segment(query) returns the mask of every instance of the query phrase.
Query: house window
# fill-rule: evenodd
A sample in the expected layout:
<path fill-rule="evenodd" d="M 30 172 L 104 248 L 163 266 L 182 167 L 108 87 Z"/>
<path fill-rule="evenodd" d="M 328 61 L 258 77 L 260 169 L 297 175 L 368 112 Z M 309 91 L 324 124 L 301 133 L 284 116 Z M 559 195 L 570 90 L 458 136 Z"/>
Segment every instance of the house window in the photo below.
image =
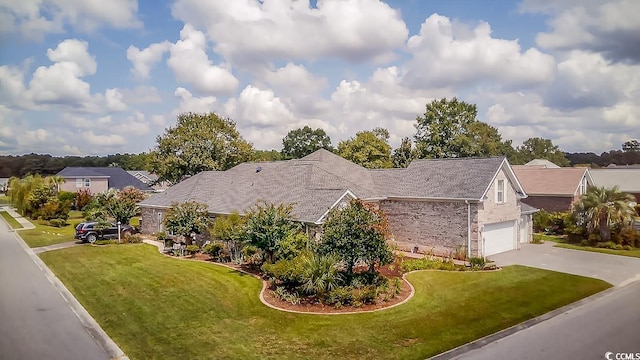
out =
<path fill-rule="evenodd" d="M 86 178 L 84 179 L 85 187 L 90 187 L 91 185 L 91 180 L 88 178 Z"/>
<path fill-rule="evenodd" d="M 579 195 L 585 194 L 587 189 L 587 184 L 586 177 L 583 177 L 581 181 Z"/>
<path fill-rule="evenodd" d="M 79 178 L 77 179 L 76 180 L 76 187 L 79 188 L 83 187 L 83 179 Z"/>
<path fill-rule="evenodd" d="M 503 203 L 506 201 L 505 190 L 504 180 L 497 180 L 496 195 L 496 202 L 499 203 Z"/>

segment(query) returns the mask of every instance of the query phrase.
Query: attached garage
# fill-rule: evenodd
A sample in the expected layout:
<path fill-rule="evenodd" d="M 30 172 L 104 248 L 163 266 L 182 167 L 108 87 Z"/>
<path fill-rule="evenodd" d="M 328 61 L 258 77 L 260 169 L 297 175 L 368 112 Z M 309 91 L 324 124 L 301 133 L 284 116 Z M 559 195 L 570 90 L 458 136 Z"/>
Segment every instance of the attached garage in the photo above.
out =
<path fill-rule="evenodd" d="M 482 235 L 484 251 L 484 256 L 488 256 L 516 249 L 517 248 L 516 241 L 516 234 L 515 221 L 504 221 L 506 222 L 493 223 L 484 225 L 484 230 L 482 231 Z"/>

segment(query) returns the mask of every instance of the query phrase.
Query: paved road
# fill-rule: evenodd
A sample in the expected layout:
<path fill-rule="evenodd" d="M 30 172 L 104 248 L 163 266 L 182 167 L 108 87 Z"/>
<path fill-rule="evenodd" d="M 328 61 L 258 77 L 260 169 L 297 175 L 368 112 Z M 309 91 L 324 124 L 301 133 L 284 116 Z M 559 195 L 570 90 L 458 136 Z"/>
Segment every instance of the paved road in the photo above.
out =
<path fill-rule="evenodd" d="M 635 282 L 621 288 L 617 288 L 592 301 L 545 321 L 489 344 L 479 349 L 472 350 L 453 359 L 495 360 L 510 359 L 529 360 L 546 359 L 550 360 L 559 359 L 605 359 L 605 353 L 612 352 L 611 359 L 615 359 L 615 353 L 640 353 L 640 282 Z"/>
<path fill-rule="evenodd" d="M 89 332 L 96 330 L 84 325 L 58 290 L 25 250 L 13 232 L 9 232 L 5 223 L 0 220 L 0 359 L 14 360 L 25 359 L 107 360 L 111 358 L 103 347 L 95 339 Z"/>
<path fill-rule="evenodd" d="M 640 280 L 640 258 L 629 257 L 553 247 L 555 243 L 548 241 L 543 244 L 523 244 L 521 249 L 490 256 L 499 266 L 503 266 L 517 264 L 600 279 L 617 286 L 636 280 Z"/>

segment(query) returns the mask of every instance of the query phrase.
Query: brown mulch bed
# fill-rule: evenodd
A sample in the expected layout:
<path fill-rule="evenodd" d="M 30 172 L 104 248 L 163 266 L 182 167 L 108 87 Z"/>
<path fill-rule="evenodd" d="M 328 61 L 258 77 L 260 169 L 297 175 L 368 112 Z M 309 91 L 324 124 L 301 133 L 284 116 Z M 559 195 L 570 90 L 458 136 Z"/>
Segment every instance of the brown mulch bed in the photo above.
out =
<path fill-rule="evenodd" d="M 272 292 L 276 289 L 268 286 L 263 293 L 263 300 L 272 306 L 283 310 L 307 313 L 318 313 L 327 314 L 342 313 L 365 312 L 387 308 L 405 301 L 411 294 L 411 287 L 407 281 L 402 278 L 402 271 L 400 266 L 401 258 L 396 258 L 394 262 L 379 269 L 380 274 L 390 279 L 399 278 L 402 284 L 400 294 L 386 301 L 379 301 L 374 304 L 365 304 L 358 307 L 348 306 L 344 306 L 337 308 L 317 302 L 311 302 L 302 298 L 300 304 L 295 305 L 285 301 L 275 298 Z M 184 257 L 184 259 L 214 263 L 218 264 L 251 274 L 264 280 L 260 271 L 249 267 L 230 263 L 215 263 L 207 254 L 199 253 L 197 255 Z"/>

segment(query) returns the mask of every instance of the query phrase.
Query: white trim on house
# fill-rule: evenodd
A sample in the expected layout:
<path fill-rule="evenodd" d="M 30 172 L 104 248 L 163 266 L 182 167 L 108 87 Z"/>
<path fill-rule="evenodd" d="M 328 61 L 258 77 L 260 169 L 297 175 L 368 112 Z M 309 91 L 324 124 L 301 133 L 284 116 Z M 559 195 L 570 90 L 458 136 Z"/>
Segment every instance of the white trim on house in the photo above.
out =
<path fill-rule="evenodd" d="M 323 224 L 324 222 L 323 218 L 324 219 L 327 215 L 331 209 L 332 209 L 336 206 L 343 200 L 345 196 L 349 195 L 352 199 L 357 199 L 358 197 L 349 190 L 346 190 L 344 194 L 340 196 L 338 200 L 331 205 L 319 219 L 314 222 L 314 224 L 319 225 Z"/>
<path fill-rule="evenodd" d="M 483 193 L 482 199 L 487 198 L 488 193 L 491 187 L 494 183 L 500 171 L 503 170 L 509 179 L 520 199 L 528 197 L 522 186 L 518 180 L 517 177 L 513 171 L 513 169 L 508 163 L 507 159 L 505 157 L 501 164 L 492 178 L 487 187 Z"/>

